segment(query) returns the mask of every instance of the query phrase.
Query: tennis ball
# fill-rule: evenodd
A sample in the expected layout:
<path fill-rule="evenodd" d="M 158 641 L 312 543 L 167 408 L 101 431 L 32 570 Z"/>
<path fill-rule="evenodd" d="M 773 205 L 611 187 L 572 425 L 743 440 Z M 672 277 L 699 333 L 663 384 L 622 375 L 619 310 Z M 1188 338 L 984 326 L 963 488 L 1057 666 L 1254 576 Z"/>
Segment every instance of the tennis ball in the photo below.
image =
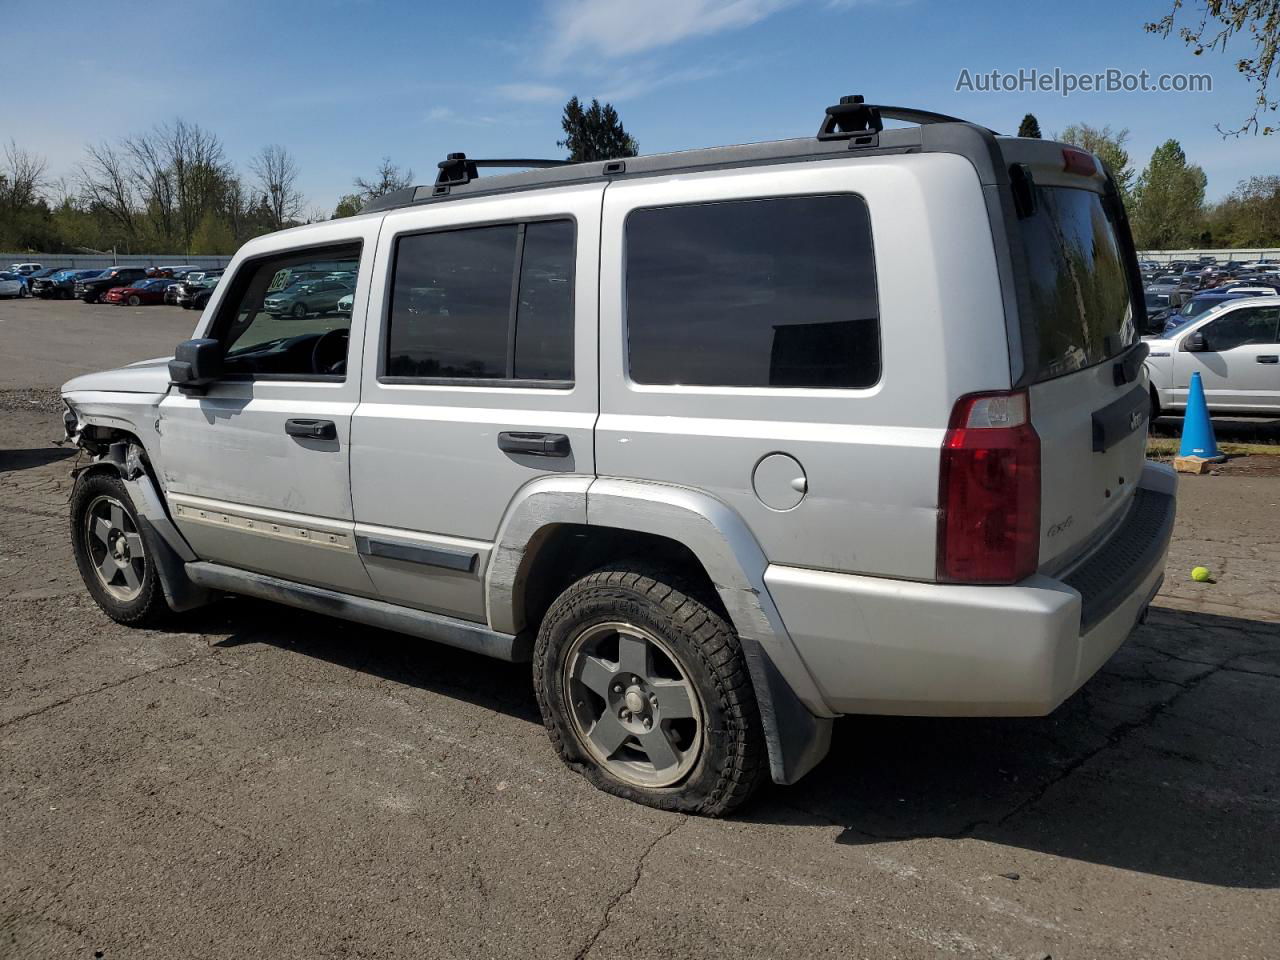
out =
<path fill-rule="evenodd" d="M 1198 582 L 1207 582 L 1210 578 L 1210 571 L 1205 566 L 1195 566 L 1191 572 L 1191 579 Z"/>

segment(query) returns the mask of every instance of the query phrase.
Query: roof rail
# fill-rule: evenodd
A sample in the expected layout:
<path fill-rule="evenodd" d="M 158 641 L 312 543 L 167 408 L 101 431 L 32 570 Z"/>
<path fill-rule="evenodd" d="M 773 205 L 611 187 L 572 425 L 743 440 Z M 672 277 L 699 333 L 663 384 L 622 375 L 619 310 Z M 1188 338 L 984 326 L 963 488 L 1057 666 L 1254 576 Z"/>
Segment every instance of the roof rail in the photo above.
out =
<path fill-rule="evenodd" d="M 920 124 L 951 123 L 970 123 L 960 118 L 919 109 L 866 103 L 862 95 L 849 95 L 841 97 L 838 104 L 827 107 L 825 115 L 817 135 L 819 141 L 872 138 L 884 129 L 884 118 Z M 996 135 L 994 131 L 987 130 L 991 135 Z"/>
<path fill-rule="evenodd" d="M 543 159 L 521 158 L 491 159 L 468 159 L 464 153 L 449 153 L 446 159 L 438 164 L 439 171 L 435 183 L 437 187 L 447 187 L 465 184 L 478 177 L 478 167 L 535 168 L 548 168 L 569 165 L 574 161 Z"/>

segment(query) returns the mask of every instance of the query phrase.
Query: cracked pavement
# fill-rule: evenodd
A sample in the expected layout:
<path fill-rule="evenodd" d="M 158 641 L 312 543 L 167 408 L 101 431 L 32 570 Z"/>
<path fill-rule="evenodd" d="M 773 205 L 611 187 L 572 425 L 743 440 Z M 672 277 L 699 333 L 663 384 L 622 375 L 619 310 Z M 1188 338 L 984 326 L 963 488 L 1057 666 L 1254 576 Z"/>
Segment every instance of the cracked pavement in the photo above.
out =
<path fill-rule="evenodd" d="M 556 761 L 538 719 L 526 669 L 251 600 L 229 599 L 179 621 L 172 631 L 132 631 L 109 622 L 85 595 L 69 553 L 65 514 L 70 460 L 47 441 L 59 432 L 59 411 L 49 390 L 0 393 L 0 957 L 443 957 L 596 958 L 626 954 L 683 957 L 1272 957 L 1280 939 L 1280 478 L 1250 475 L 1185 478 L 1167 583 L 1148 622 L 1074 698 L 1048 718 L 984 720 L 849 718 L 837 724 L 831 755 L 794 788 L 770 788 L 739 816 L 722 822 L 660 813 L 600 794 Z M 1194 563 L 1209 565 L 1218 582 L 1194 584 L 1186 576 Z M 158 338 L 175 323 L 159 307 L 154 310 Z M 162 352 L 168 342 L 141 345 L 137 358 Z M 21 378 L 6 358 L 6 382 Z"/>

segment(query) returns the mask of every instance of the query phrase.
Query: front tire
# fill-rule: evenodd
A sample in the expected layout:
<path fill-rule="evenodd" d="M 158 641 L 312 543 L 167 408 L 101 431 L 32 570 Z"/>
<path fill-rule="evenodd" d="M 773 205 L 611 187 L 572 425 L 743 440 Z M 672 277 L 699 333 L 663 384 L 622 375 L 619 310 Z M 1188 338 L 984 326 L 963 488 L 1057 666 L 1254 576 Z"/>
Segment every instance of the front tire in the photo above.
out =
<path fill-rule="evenodd" d="M 70 516 L 73 553 L 86 588 L 100 608 L 116 622 L 132 626 L 150 626 L 163 620 L 169 613 L 153 560 L 145 548 L 136 510 L 123 483 L 117 475 L 99 472 L 80 476 L 72 493 Z"/>
<path fill-rule="evenodd" d="M 135 295 L 131 295 L 127 301 L 129 306 L 136 307 L 141 305 L 141 300 L 139 296 Z"/>
<path fill-rule="evenodd" d="M 291 313 L 294 319 L 302 320 L 306 318 L 308 313 L 306 305 L 302 303 L 298 303 L 292 308 Z"/>
<path fill-rule="evenodd" d="M 553 604 L 542 622 L 534 653 L 534 686 L 548 735 L 562 760 L 601 790 L 656 808 L 717 816 L 727 814 L 745 802 L 762 783 L 767 772 L 767 757 L 757 704 L 738 638 L 726 620 L 671 573 L 641 565 L 619 565 L 594 572 L 572 584 Z"/>

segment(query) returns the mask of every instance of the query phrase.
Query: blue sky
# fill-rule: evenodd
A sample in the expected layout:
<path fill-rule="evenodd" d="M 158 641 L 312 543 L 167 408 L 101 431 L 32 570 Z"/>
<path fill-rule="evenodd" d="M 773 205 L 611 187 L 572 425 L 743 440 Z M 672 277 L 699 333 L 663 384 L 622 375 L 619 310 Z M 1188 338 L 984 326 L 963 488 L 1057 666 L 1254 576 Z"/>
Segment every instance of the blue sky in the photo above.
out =
<path fill-rule="evenodd" d="M 218 4 L 112 2 L 109 6 L 72 0 L 59 4 L 57 42 L 5 40 L 0 82 L 12 105 L 0 125 L 0 137 L 47 155 L 52 175 L 72 178 L 86 142 L 110 139 L 180 115 L 217 132 L 239 168 L 264 144 L 281 143 L 297 158 L 310 208 L 329 211 L 355 175 L 370 174 L 384 154 L 429 182 L 443 154 L 460 149 L 474 156 L 558 156 L 559 112 L 568 94 L 612 100 L 644 153 L 814 134 L 826 105 L 846 93 L 863 93 L 869 101 L 921 107 L 959 115 L 1012 134 L 1025 111 L 1035 112 L 1046 135 L 1079 120 L 1131 130 L 1130 152 L 1139 171 L 1157 143 L 1174 136 L 1208 175 L 1210 199 L 1221 197 L 1247 176 L 1280 173 L 1280 136 L 1223 140 L 1212 125 L 1244 118 L 1252 93 L 1236 74 L 1231 53 L 1195 57 L 1179 42 L 1146 35 L 1141 24 L 1166 12 L 1172 0 L 993 3 L 936 0 L 532 0 L 528 2 L 406 2 L 402 0 L 225 0 Z M 1014 71 L 1024 67 L 1085 73 L 1107 69 L 1210 72 L 1213 93 L 1077 93 L 1065 99 L 1055 94 L 956 92 L 959 72 Z M 42 17 L 18 16 L 15 0 L 0 0 L 3 23 L 35 26 Z"/>

